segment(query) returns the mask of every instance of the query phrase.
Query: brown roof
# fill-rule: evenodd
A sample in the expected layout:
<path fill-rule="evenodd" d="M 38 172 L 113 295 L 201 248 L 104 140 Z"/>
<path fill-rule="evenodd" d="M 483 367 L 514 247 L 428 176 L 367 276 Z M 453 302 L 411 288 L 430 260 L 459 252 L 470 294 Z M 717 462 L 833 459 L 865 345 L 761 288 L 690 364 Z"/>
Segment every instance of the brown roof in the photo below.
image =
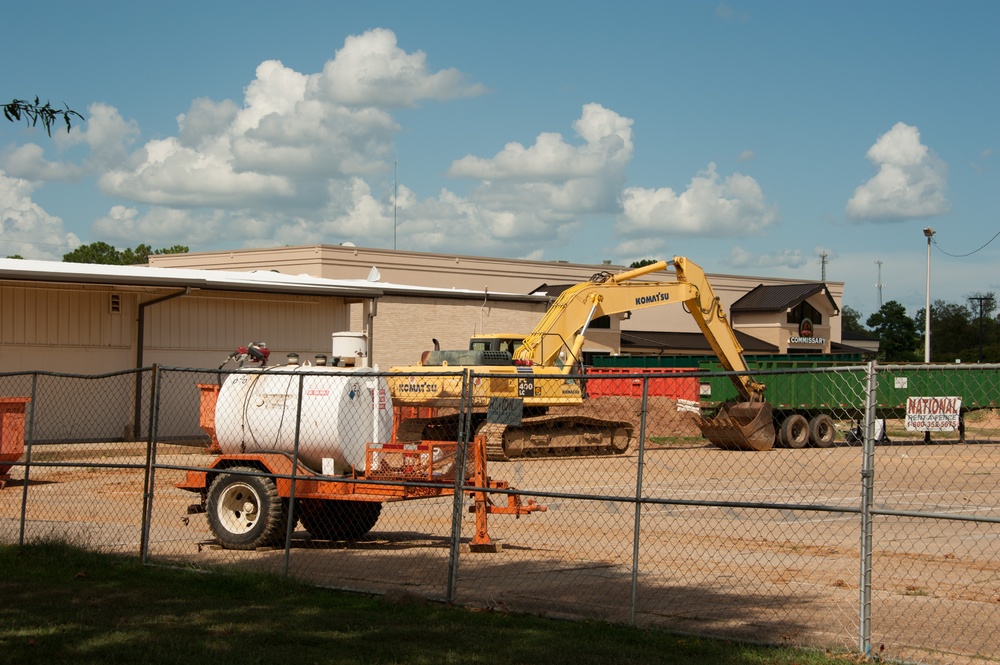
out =
<path fill-rule="evenodd" d="M 800 284 L 774 285 L 759 285 L 734 302 L 730 309 L 731 312 L 783 311 L 796 306 L 808 298 L 818 293 L 824 293 L 834 311 L 839 313 L 839 309 L 825 283 L 802 283 Z"/>
<path fill-rule="evenodd" d="M 621 333 L 621 347 L 623 352 L 632 348 L 654 348 L 663 351 L 685 352 L 694 351 L 703 351 L 707 353 L 713 353 L 708 341 L 701 333 L 646 331 L 623 331 Z M 735 331 L 737 339 L 745 351 L 753 353 L 778 353 L 778 347 L 742 332 Z"/>

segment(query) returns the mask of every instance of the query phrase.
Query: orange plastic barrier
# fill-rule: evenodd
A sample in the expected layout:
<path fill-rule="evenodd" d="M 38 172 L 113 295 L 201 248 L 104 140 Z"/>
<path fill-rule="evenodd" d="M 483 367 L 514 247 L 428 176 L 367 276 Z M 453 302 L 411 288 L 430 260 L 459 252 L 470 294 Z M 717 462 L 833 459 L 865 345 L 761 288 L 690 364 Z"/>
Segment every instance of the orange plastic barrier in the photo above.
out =
<path fill-rule="evenodd" d="M 217 439 L 215 425 L 215 413 L 220 386 L 215 384 L 196 384 L 200 391 L 200 418 L 199 423 L 201 428 L 209 435 L 211 443 L 207 451 L 214 454 L 222 454 Z"/>
<path fill-rule="evenodd" d="M 20 459 L 24 450 L 25 426 L 25 410 L 30 398 L 26 397 L 0 397 L 0 489 L 2 489 L 10 479 L 8 472 L 13 464 Z"/>
<path fill-rule="evenodd" d="M 591 368 L 587 370 L 587 376 L 609 376 L 622 375 L 617 379 L 612 378 L 587 381 L 587 392 L 590 397 L 613 396 L 625 396 L 641 398 L 644 381 L 649 383 L 648 395 L 652 397 L 666 397 L 677 400 L 699 401 L 699 381 L 697 377 L 684 375 L 699 371 L 691 368 Z M 655 378 L 645 379 L 636 375 L 662 375 Z M 676 376 L 661 376 L 665 374 L 678 375 Z"/>

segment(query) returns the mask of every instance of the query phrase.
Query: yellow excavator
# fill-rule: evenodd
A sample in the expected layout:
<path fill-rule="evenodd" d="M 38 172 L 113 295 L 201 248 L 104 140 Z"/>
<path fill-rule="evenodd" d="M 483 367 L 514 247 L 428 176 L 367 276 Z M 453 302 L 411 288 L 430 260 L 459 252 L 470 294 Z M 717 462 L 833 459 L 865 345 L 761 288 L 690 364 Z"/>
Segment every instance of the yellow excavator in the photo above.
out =
<path fill-rule="evenodd" d="M 764 385 L 749 377 L 739 342 L 703 270 L 683 256 L 616 274 L 603 272 L 562 292 L 528 336 L 496 335 L 474 338 L 468 350 L 425 352 L 419 366 L 394 367 L 388 380 L 393 402 L 407 416 L 397 425 L 397 442 L 454 438 L 460 426 L 459 412 L 472 406 L 472 433 L 486 435 L 488 458 L 494 460 L 546 455 L 576 456 L 626 453 L 634 434 L 634 424 L 624 420 L 608 420 L 587 414 L 581 353 L 590 323 L 601 316 L 678 303 L 692 316 L 739 392 L 741 400 L 724 406 L 714 418 L 700 420 L 702 434 L 712 443 L 724 449 L 767 450 L 773 446 L 775 435 L 771 405 L 763 400 Z M 676 281 L 646 281 L 639 278 L 673 267 Z M 463 390 L 466 378 L 472 378 L 471 399 Z M 451 415 L 429 415 L 428 408 L 448 410 Z"/>

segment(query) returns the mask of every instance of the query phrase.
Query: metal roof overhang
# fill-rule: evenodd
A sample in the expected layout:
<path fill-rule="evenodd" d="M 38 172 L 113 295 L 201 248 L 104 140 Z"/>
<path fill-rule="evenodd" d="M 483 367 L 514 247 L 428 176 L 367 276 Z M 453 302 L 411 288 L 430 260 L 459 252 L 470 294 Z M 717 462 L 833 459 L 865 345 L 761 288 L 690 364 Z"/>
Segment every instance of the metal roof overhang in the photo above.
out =
<path fill-rule="evenodd" d="M 113 266 L 35 261 L 15 259 L 0 259 L 0 281 L 26 281 L 71 284 L 89 284 L 248 292 L 259 292 L 295 295 L 337 296 L 347 298 L 377 298 L 383 295 L 384 289 L 353 285 L 339 284 L 334 281 L 304 276 L 299 278 L 278 273 L 240 272 L 185 269 L 153 268 L 138 266 Z"/>

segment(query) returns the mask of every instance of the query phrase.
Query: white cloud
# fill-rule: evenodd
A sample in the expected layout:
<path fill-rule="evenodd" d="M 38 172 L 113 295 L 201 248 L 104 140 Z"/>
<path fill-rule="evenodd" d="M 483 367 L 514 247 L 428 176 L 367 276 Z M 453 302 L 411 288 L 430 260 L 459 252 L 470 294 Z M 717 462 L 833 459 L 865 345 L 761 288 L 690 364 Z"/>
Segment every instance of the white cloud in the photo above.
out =
<path fill-rule="evenodd" d="M 62 220 L 49 214 L 32 200 L 31 196 L 35 186 L 23 179 L 10 177 L 0 170 L 0 256 L 19 255 L 29 259 L 60 260 L 63 255 L 81 244 L 79 239 L 75 234 L 64 232 Z"/>
<path fill-rule="evenodd" d="M 508 143 L 501 152 L 489 159 L 467 156 L 454 162 L 448 172 L 449 176 L 489 180 L 567 182 L 576 179 L 615 176 L 619 176 L 633 155 L 632 130 L 633 121 L 592 102 L 584 106 L 581 117 L 573 124 L 576 135 L 585 140 L 582 145 L 570 145 L 558 133 L 543 133 L 538 136 L 534 145 L 527 148 L 516 142 Z"/>
<path fill-rule="evenodd" d="M 715 163 L 710 163 L 707 169 L 692 179 L 687 189 L 679 194 L 668 188 L 651 189 L 635 187 L 625 189 L 622 195 L 622 212 L 618 218 L 616 226 L 620 234 L 628 237 L 659 234 L 699 236 L 726 235 L 740 237 L 760 234 L 767 228 L 778 223 L 780 219 L 776 206 L 768 203 L 758 183 L 751 177 L 738 173 L 720 179 Z"/>
<path fill-rule="evenodd" d="M 800 250 L 784 249 L 766 254 L 754 254 L 741 247 L 733 247 L 728 257 L 723 263 L 733 268 L 742 269 L 769 269 L 778 268 L 797 269 L 806 265 L 810 260 L 804 257 Z"/>
<path fill-rule="evenodd" d="M 863 185 L 858 187 L 845 207 L 848 216 L 856 220 L 885 220 L 892 221 L 913 218 L 921 218 L 943 214 L 949 209 L 946 193 L 947 166 L 921 143 L 919 129 L 899 122 L 879 138 L 866 154 L 877 171 L 876 175 Z"/>
<path fill-rule="evenodd" d="M 481 85 L 465 85 L 464 77 L 458 70 L 448 69 L 432 72 L 428 68 L 426 54 L 421 51 L 407 53 L 398 47 L 395 33 L 386 29 L 373 29 L 359 36 L 349 36 L 333 60 L 327 62 L 321 75 L 311 79 L 309 85 L 318 95 L 331 103 L 359 107 L 384 107 L 388 108 L 411 107 L 424 99 L 446 100 L 461 97 L 483 94 L 487 90 Z"/>
<path fill-rule="evenodd" d="M 85 174 L 83 167 L 66 162 L 53 162 L 45 159 L 43 149 L 39 144 L 28 143 L 9 150 L 0 155 L 0 166 L 9 176 L 34 181 L 77 181 Z"/>
<path fill-rule="evenodd" d="M 393 152 L 393 139 L 400 128 L 384 107 L 412 106 L 422 99 L 443 99 L 481 93 L 482 87 L 466 85 L 456 70 L 429 71 L 423 52 L 408 54 L 397 47 L 395 35 L 389 30 L 374 30 L 349 38 L 320 74 L 306 74 L 294 71 L 278 61 L 265 61 L 258 66 L 255 79 L 246 87 L 242 107 L 229 100 L 194 99 L 187 113 L 178 116 L 178 136 L 151 140 L 133 155 L 129 164 L 110 169 L 99 178 L 100 188 L 107 194 L 140 203 L 179 207 L 209 206 L 227 208 L 236 216 L 252 210 L 257 220 L 271 219 L 276 232 L 282 225 L 281 210 L 298 209 L 304 223 L 318 222 L 317 212 L 324 207 L 331 182 L 343 184 L 358 176 L 367 177 L 383 173 Z"/>
<path fill-rule="evenodd" d="M 94 231 L 103 241 L 113 243 L 118 240 L 118 246 L 133 246 L 143 242 L 156 248 L 178 244 L 192 247 L 213 242 L 219 238 L 239 233 L 238 226 L 226 223 L 222 210 L 194 213 L 186 210 L 152 206 L 142 214 L 137 208 L 119 205 L 111 207 L 108 213 L 94 222 Z"/>

